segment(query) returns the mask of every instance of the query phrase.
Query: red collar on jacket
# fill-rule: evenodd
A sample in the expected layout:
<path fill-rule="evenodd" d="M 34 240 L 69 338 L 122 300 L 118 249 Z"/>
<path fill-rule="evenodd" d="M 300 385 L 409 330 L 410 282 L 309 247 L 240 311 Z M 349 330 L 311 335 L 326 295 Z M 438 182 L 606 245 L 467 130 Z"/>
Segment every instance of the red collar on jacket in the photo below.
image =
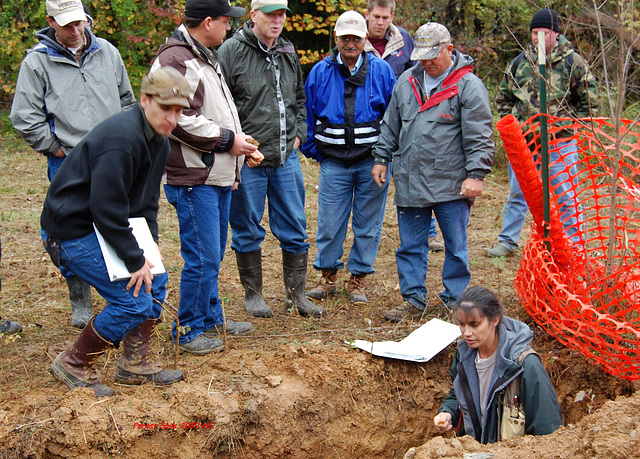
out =
<path fill-rule="evenodd" d="M 442 86 L 442 90 L 436 93 L 424 102 L 417 87 L 418 81 L 416 77 L 412 74 L 408 78 L 418 102 L 421 106 L 419 113 L 439 104 L 443 101 L 455 96 L 459 93 L 457 85 L 458 81 L 465 75 L 473 71 L 473 66 L 464 66 L 454 71 L 443 80 Z"/>

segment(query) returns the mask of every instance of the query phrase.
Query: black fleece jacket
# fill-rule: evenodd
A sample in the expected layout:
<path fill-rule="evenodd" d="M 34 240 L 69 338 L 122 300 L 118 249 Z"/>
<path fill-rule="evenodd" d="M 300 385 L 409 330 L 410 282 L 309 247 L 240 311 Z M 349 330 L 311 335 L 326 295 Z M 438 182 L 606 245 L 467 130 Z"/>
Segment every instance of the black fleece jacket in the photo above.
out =
<path fill-rule="evenodd" d="M 138 104 L 134 108 L 120 113 L 106 120 L 91 131 L 70 153 L 57 172 L 47 193 L 41 218 L 41 227 L 52 237 L 63 240 L 82 238 L 92 232 L 94 223 L 123 260 L 131 273 L 143 267 L 145 259 L 128 225 L 128 217 L 144 217 L 147 221 L 154 239 L 158 239 L 157 214 L 161 180 L 169 152 L 169 143 L 166 137 L 155 134 L 145 119 L 142 107 Z"/>

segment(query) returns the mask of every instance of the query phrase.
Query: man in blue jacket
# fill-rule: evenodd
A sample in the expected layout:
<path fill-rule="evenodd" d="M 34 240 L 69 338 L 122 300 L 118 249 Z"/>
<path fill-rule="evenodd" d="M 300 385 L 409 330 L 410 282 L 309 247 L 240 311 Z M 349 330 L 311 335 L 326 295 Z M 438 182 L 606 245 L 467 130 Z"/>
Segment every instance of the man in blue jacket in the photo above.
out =
<path fill-rule="evenodd" d="M 372 171 L 373 177 L 380 186 L 385 186 L 389 162 L 393 161 L 393 173 L 400 239 L 400 246 L 396 253 L 402 303 L 386 313 L 385 318 L 392 321 L 400 321 L 407 317 L 421 318 L 428 303 L 427 292 L 425 285 L 428 263 L 428 231 L 432 213 L 436 215 L 445 241 L 445 257 L 442 273 L 443 291 L 439 294 L 443 305 L 451 305 L 470 282 L 467 229 L 472 201 L 482 193 L 484 176 L 491 170 L 494 148 L 492 138 L 492 120 L 488 93 L 482 81 L 472 73 L 474 60 L 470 57 L 454 50 L 448 29 L 439 23 L 427 23 L 416 31 L 412 59 L 420 61 L 406 78 L 397 83 L 383 120 L 379 142 L 374 146 L 373 155 L 376 163 Z"/>
<path fill-rule="evenodd" d="M 387 63 L 364 50 L 367 34 L 365 18 L 355 11 L 347 11 L 338 18 L 335 27 L 336 48 L 330 56 L 314 66 L 305 83 L 308 133 L 301 152 L 320 162 L 318 225 L 316 239 L 318 251 L 313 267 L 323 273 L 319 285 L 307 293 L 308 297 L 318 300 L 336 292 L 337 271 L 345 266 L 341 259 L 350 215 L 353 214 L 352 228 L 354 233 L 354 241 L 346 267 L 351 274 L 348 286 L 349 300 L 354 303 L 367 303 L 364 286 L 364 276 L 375 272 L 373 265 L 379 245 L 388 190 L 388 180 L 382 188 L 377 186 L 370 174 L 373 165 L 372 148 L 378 138 L 380 122 L 389 101 L 396 80 L 391 68 Z"/>
<path fill-rule="evenodd" d="M 398 80 L 401 74 L 415 65 L 415 61 L 410 60 L 413 49 L 413 40 L 410 34 L 403 28 L 394 24 L 396 0 L 368 0 L 366 14 L 368 30 L 368 37 L 365 43 L 365 50 L 386 61 L 391 67 Z M 438 238 L 435 217 L 432 217 L 429 233 L 429 251 L 440 252 L 444 250 L 444 244 Z"/>

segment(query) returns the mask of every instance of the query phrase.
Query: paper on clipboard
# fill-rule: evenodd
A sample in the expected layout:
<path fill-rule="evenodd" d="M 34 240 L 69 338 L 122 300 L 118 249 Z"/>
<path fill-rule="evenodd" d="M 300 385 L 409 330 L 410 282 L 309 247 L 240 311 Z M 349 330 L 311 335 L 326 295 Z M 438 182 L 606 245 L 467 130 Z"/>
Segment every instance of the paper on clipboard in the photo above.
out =
<path fill-rule="evenodd" d="M 453 342 L 461 335 L 460 330 L 458 326 L 442 320 L 433 318 L 429 321 L 414 331 L 400 342 L 390 341 L 373 342 L 361 340 L 355 340 L 348 343 L 353 346 L 377 356 L 417 362 L 427 362 Z"/>
<path fill-rule="evenodd" d="M 166 272 L 157 246 L 152 236 L 145 217 L 135 217 L 129 219 L 129 227 L 132 228 L 133 235 L 136 239 L 145 256 L 154 266 L 150 272 L 155 275 L 161 274 Z M 132 276 L 126 267 L 124 262 L 117 254 L 115 250 L 104 238 L 94 224 L 94 229 L 97 236 L 111 282 L 128 279 Z"/>

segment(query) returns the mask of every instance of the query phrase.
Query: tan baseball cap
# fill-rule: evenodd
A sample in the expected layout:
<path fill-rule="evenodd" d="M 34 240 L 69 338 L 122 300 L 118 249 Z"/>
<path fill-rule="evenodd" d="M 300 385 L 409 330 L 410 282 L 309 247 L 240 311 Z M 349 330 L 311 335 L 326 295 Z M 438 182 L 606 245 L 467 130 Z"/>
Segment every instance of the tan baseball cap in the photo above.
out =
<path fill-rule="evenodd" d="M 57 24 L 63 27 L 72 22 L 79 21 L 87 21 L 87 17 L 84 11 L 83 5 L 80 0 L 46 0 L 46 7 L 47 15 L 53 18 Z"/>
<path fill-rule="evenodd" d="M 367 37 L 368 30 L 365 18 L 359 13 L 355 11 L 347 11 L 342 13 L 336 22 L 334 30 L 336 36 L 352 35 L 363 38 Z"/>
<path fill-rule="evenodd" d="M 150 95 L 161 105 L 179 105 L 186 108 L 190 108 L 190 88 L 187 80 L 179 71 L 172 67 L 165 66 L 153 70 L 143 78 L 141 86 L 141 92 L 145 94 Z"/>
<path fill-rule="evenodd" d="M 418 28 L 415 34 L 414 43 L 414 48 L 411 55 L 411 60 L 428 60 L 436 58 L 439 54 L 444 46 L 451 43 L 451 39 L 449 31 L 444 25 L 435 22 L 431 22 L 423 25 Z"/>
<path fill-rule="evenodd" d="M 265 13 L 270 13 L 275 11 L 284 9 L 290 12 L 290 10 L 288 7 L 288 0 L 252 0 L 251 5 L 251 10 L 254 11 L 259 10 Z"/>

